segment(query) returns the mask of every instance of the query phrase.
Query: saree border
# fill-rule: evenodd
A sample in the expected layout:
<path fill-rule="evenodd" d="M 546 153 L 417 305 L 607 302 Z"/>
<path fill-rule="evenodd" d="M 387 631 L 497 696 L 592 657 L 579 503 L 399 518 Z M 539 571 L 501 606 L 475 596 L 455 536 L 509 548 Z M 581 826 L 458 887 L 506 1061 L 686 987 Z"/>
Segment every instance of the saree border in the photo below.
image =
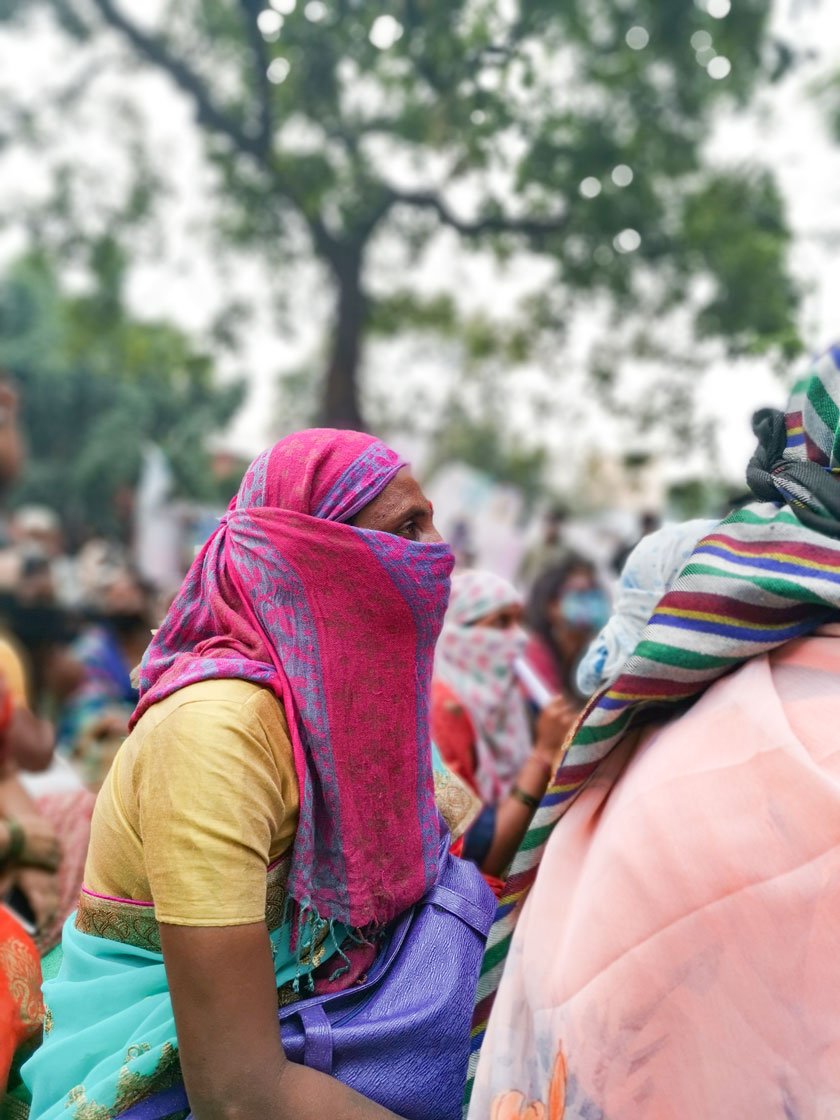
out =
<path fill-rule="evenodd" d="M 161 955 L 160 930 L 152 902 L 116 898 L 99 894 L 83 887 L 81 891 L 74 921 L 76 929 L 83 933 L 128 945 Z M 279 928 L 285 916 L 287 900 L 287 885 L 291 856 L 284 856 L 269 866 L 266 879 L 266 902 L 265 917 L 269 932 Z"/>

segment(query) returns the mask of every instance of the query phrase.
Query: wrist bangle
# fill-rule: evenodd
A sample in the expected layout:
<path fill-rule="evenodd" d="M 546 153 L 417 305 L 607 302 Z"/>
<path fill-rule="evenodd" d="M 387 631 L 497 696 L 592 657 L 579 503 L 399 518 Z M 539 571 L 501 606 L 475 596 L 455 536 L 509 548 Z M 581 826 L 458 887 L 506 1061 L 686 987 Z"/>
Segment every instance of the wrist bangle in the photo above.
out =
<path fill-rule="evenodd" d="M 524 805 L 533 811 L 537 810 L 540 804 L 540 799 L 528 794 L 519 787 L 515 785 L 510 790 L 511 795 L 518 800 Z"/>
<path fill-rule="evenodd" d="M 9 863 L 18 862 L 25 849 L 26 839 L 25 833 L 23 828 L 17 820 L 8 817 L 4 822 L 9 833 L 9 844 L 6 852 L 3 858 L 3 863 Z"/>

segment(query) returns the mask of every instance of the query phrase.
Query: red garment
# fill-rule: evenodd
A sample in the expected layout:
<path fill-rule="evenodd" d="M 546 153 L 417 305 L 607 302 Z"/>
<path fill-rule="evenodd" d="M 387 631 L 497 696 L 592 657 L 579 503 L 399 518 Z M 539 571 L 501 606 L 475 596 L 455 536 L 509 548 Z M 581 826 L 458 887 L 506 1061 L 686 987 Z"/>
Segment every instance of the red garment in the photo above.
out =
<path fill-rule="evenodd" d="M 556 695 L 563 695 L 566 690 L 552 650 L 545 640 L 537 635 L 531 635 L 525 648 L 524 659 L 549 690 Z"/>
<path fill-rule="evenodd" d="M 432 685 L 431 724 L 432 738 L 448 768 L 455 773 L 479 796 L 474 779 L 476 762 L 475 743 L 475 732 L 469 716 L 452 690 L 442 681 L 435 679 Z M 505 886 L 505 880 L 489 874 L 481 872 L 496 896 L 500 898 Z M 451 853 L 461 857 L 465 840 L 463 836 L 450 847 Z"/>
<path fill-rule="evenodd" d="M 507 880 L 485 872 L 481 872 L 483 877 L 497 899 L 501 899 L 505 889 Z"/>
<path fill-rule="evenodd" d="M 41 975 L 40 960 L 34 943 L 22 927 L 7 910 L 0 907 L 0 1093 L 4 1091 L 15 1050 L 39 1031 L 44 1018 L 44 1010 L 41 994 Z"/>
<path fill-rule="evenodd" d="M 468 713 L 450 687 L 438 678 L 432 681 L 431 704 L 431 736 L 448 768 L 465 782 L 472 791 L 480 798 L 475 779 L 477 759 L 475 747 L 476 733 Z"/>

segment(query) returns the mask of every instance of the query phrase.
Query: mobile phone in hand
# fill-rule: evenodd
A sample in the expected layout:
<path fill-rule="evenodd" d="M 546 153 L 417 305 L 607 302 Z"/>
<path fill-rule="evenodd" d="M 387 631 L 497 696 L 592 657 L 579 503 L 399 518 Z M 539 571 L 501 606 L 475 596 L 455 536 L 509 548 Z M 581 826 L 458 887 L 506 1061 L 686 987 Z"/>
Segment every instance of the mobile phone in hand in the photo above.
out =
<path fill-rule="evenodd" d="M 37 919 L 27 896 L 19 887 L 15 886 L 8 893 L 1 904 L 29 934 L 33 936 L 37 933 Z"/>

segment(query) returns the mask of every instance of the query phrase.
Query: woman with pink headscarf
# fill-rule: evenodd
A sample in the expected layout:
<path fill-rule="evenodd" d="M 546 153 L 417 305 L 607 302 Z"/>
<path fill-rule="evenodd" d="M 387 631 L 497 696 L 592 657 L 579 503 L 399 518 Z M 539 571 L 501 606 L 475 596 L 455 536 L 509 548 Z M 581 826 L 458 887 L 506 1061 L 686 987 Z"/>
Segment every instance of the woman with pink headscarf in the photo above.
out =
<path fill-rule="evenodd" d="M 195 1120 L 222 1117 L 348 1117 L 381 1120 L 393 1114 L 319 1072 L 286 1062 L 278 1031 L 277 1006 L 309 992 L 351 986 L 370 965 L 376 951 L 370 936 L 420 900 L 436 880 L 440 839 L 429 738 L 429 698 L 433 652 L 445 611 L 453 556 L 434 528 L 431 507 L 400 457 L 377 440 L 359 433 L 315 430 L 287 437 L 254 461 L 221 523 L 197 558 L 143 660 L 132 728 L 98 797 L 80 905 L 65 927 L 59 975 L 44 985 L 48 1028 L 42 1048 L 23 1070 L 37 1120 L 116 1117 L 183 1076 Z"/>

